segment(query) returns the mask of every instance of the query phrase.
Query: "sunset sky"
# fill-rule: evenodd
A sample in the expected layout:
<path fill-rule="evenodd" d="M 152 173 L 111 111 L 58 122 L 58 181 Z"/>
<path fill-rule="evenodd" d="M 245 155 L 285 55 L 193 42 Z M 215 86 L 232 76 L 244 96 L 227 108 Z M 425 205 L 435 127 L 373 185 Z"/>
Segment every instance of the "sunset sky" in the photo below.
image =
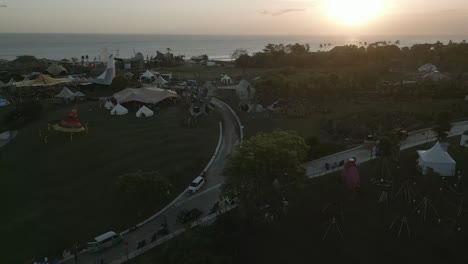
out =
<path fill-rule="evenodd" d="M 317 35 L 362 34 L 397 35 L 415 34 L 424 35 L 468 35 L 468 0 L 310 0 L 303 1 L 257 0 L 175 0 L 168 1 L 138 0 L 127 1 L 114 0 L 0 0 L 0 5 L 4 4 L 8 6 L 0 8 L 0 32 L 41 32 L 64 33 L 100 33 L 195 34 L 298 35 Z M 369 6 L 368 2 L 378 1 L 379 11 L 357 9 L 360 3 Z M 354 23 L 348 22 L 362 18 L 364 14 L 370 15 L 368 19 Z M 330 3 L 335 2 L 335 7 Z"/>

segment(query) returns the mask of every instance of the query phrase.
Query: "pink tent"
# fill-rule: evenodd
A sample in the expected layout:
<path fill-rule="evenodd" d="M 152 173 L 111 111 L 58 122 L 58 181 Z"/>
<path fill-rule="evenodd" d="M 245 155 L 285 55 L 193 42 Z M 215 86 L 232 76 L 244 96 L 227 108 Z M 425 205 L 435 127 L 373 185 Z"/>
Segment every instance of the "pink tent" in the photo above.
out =
<path fill-rule="evenodd" d="M 342 173 L 342 178 L 344 183 L 349 190 L 354 191 L 358 191 L 360 187 L 360 176 L 354 159 L 350 159 L 345 165 L 343 170 Z"/>

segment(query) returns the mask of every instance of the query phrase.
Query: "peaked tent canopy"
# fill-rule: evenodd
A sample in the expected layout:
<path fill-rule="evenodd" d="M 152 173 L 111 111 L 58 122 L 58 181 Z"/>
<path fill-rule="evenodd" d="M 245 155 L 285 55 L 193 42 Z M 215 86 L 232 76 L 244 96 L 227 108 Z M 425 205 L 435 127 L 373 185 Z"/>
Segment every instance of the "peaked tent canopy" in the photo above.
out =
<path fill-rule="evenodd" d="M 73 100 L 76 96 L 76 94 L 74 93 L 66 87 L 64 87 L 60 93 L 55 96 L 55 97 L 60 98 L 67 99 L 71 99 Z"/>
<path fill-rule="evenodd" d="M 128 114 L 128 109 L 127 109 L 121 105 L 119 104 L 118 104 L 110 111 L 111 115 L 123 115 Z"/>
<path fill-rule="evenodd" d="M 140 79 L 144 79 L 143 78 L 147 79 L 152 80 L 152 78 L 156 78 L 156 75 L 151 72 L 152 71 L 146 70 L 146 72 L 141 75 Z"/>
<path fill-rule="evenodd" d="M 51 74 L 55 76 L 63 75 L 68 73 L 67 69 L 60 65 L 56 64 L 53 64 L 49 66 L 46 71 Z"/>
<path fill-rule="evenodd" d="M 106 101 L 105 105 L 104 106 L 107 110 L 111 110 L 115 107 L 113 103 L 110 101 Z"/>
<path fill-rule="evenodd" d="M 154 112 L 145 106 L 143 106 L 137 111 L 136 116 L 137 117 L 150 117 L 154 115 Z"/>
<path fill-rule="evenodd" d="M 153 84 L 162 85 L 163 85 L 169 82 L 167 81 L 160 75 L 159 75 L 155 81 L 154 80 Z"/>
<path fill-rule="evenodd" d="M 431 168 L 436 172 L 442 176 L 454 176 L 456 168 L 456 163 L 448 153 L 444 150 L 438 141 L 431 149 L 427 150 L 421 150 L 417 151 L 419 156 L 418 163 L 420 169 L 423 175 L 426 175 Z"/>
<path fill-rule="evenodd" d="M 116 75 L 115 66 L 115 62 L 112 54 L 108 58 L 106 69 L 103 73 L 92 81 L 92 83 L 103 85 L 111 85 L 112 81 L 115 77 Z"/>
<path fill-rule="evenodd" d="M 148 88 L 141 88 L 137 89 L 133 88 L 127 88 L 119 92 L 114 94 L 113 96 L 118 103 L 123 103 L 127 102 L 134 101 L 151 104 L 155 104 L 160 102 L 168 98 L 178 97 L 177 93 L 172 91 L 158 88 L 154 87 L 150 87 Z"/>
<path fill-rule="evenodd" d="M 224 84 L 232 84 L 232 79 L 226 74 L 221 78 L 221 82 Z"/>
<path fill-rule="evenodd" d="M 33 80 L 26 80 L 26 79 L 20 82 L 17 82 L 16 85 L 18 87 L 43 87 L 52 86 L 69 82 L 68 79 L 55 79 L 42 74 L 40 74 L 39 77 Z"/>

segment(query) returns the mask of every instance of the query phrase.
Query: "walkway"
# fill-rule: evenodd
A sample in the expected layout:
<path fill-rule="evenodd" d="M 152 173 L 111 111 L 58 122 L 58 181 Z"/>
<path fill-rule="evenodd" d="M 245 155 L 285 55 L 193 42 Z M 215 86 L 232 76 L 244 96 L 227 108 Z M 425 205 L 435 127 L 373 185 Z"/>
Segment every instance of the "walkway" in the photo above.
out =
<path fill-rule="evenodd" d="M 111 263 L 125 256 L 129 253 L 137 250 L 137 245 L 139 241 L 146 240 L 146 244 L 150 243 L 153 234 L 158 231 L 164 218 L 167 218 L 169 232 L 185 227 L 178 223 L 176 219 L 177 215 L 181 210 L 186 209 L 199 208 L 206 216 L 214 203 L 218 200 L 221 193 L 220 188 L 221 184 L 224 180 L 222 171 L 227 161 L 228 156 L 234 149 L 236 145 L 240 142 L 241 134 L 238 121 L 234 113 L 221 101 L 214 99 L 213 102 L 220 111 L 223 117 L 223 135 L 222 142 L 217 155 L 212 164 L 206 173 L 207 182 L 203 188 L 196 195 L 189 195 L 186 191 L 173 201 L 171 206 L 160 211 L 155 218 L 145 222 L 134 231 L 126 231 L 122 232 L 123 237 L 125 242 L 99 253 L 83 253 L 78 256 L 78 263 L 82 264 L 86 263 L 95 264 L 102 260 L 106 263 Z M 73 257 L 62 263 L 74 263 Z M 110 230 L 102 230 L 104 233 Z"/>

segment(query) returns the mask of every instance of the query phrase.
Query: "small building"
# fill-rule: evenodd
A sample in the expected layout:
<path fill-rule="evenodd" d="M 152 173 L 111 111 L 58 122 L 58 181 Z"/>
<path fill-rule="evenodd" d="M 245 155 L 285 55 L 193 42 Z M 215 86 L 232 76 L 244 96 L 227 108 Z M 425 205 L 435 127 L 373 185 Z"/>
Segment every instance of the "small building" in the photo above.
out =
<path fill-rule="evenodd" d="M 225 84 L 226 85 L 232 84 L 232 80 L 226 73 L 221 79 L 221 83 Z"/>
<path fill-rule="evenodd" d="M 431 149 L 427 150 L 417 150 L 419 157 L 417 161 L 417 166 L 420 171 L 423 175 L 427 175 L 431 168 L 435 172 L 442 176 L 455 176 L 456 170 L 456 163 L 453 159 L 442 147 L 438 141 Z"/>

